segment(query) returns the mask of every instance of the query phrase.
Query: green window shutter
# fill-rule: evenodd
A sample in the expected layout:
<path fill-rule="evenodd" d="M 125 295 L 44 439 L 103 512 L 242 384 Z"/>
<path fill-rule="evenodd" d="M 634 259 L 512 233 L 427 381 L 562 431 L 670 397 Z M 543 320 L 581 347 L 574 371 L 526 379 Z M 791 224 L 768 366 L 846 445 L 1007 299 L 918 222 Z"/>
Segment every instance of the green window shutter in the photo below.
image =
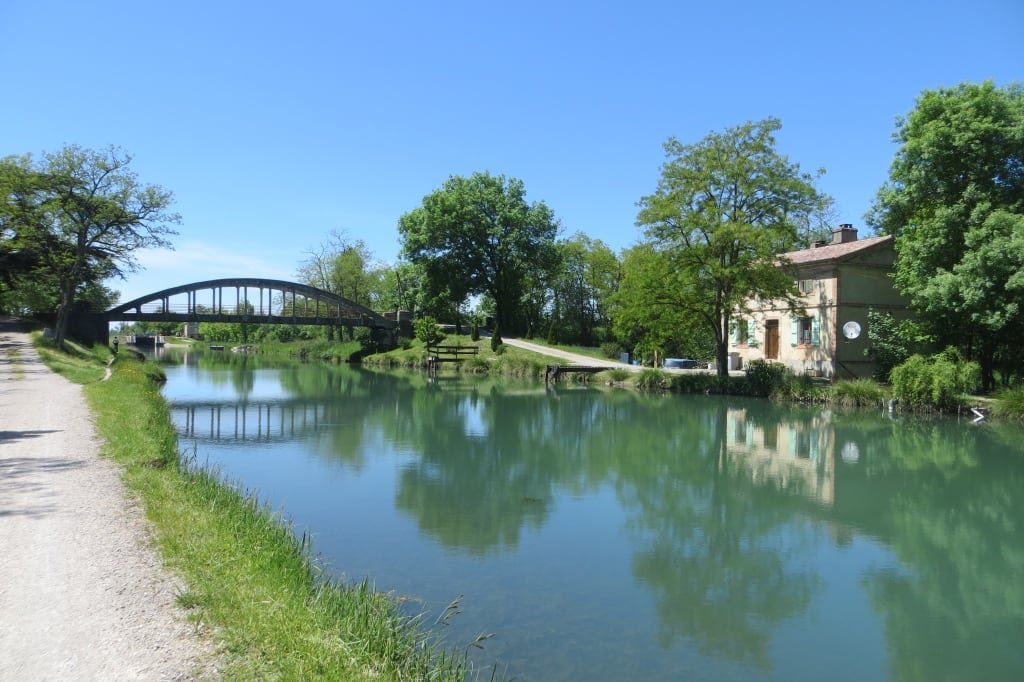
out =
<path fill-rule="evenodd" d="M 796 347 L 799 343 L 799 319 L 791 319 L 791 345 Z"/>
<path fill-rule="evenodd" d="M 816 346 L 820 345 L 820 323 L 819 318 L 816 316 L 811 318 L 811 343 Z"/>
<path fill-rule="evenodd" d="M 759 332 L 755 319 L 751 318 L 748 328 L 748 345 L 753 348 L 757 348 L 759 344 L 758 336 Z"/>
<path fill-rule="evenodd" d="M 732 346 L 736 346 L 738 343 L 738 326 L 734 319 L 733 321 L 730 322 L 730 342 Z"/>

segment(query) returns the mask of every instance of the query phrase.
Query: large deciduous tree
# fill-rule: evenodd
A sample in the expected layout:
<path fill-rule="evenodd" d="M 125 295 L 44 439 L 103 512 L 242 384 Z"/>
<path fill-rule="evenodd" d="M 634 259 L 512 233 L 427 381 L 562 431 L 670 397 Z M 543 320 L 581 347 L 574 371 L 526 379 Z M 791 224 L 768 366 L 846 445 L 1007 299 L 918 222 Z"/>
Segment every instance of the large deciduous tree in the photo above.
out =
<path fill-rule="evenodd" d="M 351 241 L 342 233 L 333 230 L 328 239 L 317 248 L 308 252 L 306 260 L 299 266 L 298 277 L 302 282 L 336 294 L 361 305 L 377 309 L 381 307 L 381 281 L 384 275 L 384 268 L 375 262 L 372 253 L 362 240 Z"/>
<path fill-rule="evenodd" d="M 600 240 L 593 240 L 580 232 L 570 238 L 557 243 L 559 266 L 553 278 L 549 321 L 555 337 L 548 340 L 591 345 L 606 340 L 610 320 L 608 308 L 611 297 L 617 290 L 621 279 L 622 269 L 620 260 L 610 248 Z"/>
<path fill-rule="evenodd" d="M 0 273 L 0 310 L 27 311 L 56 310 L 56 287 L 48 273 L 42 272 L 40 266 L 46 255 L 58 246 L 55 236 L 47 232 L 49 197 L 47 176 L 35 169 L 29 156 L 13 157 L 0 159 Z"/>
<path fill-rule="evenodd" d="M 385 308 L 385 280 L 387 271 L 385 267 L 374 262 L 373 255 L 362 240 L 351 241 L 343 232 L 332 231 L 327 240 L 318 247 L 307 252 L 307 259 L 300 265 L 298 276 L 299 281 L 335 294 L 361 305 L 377 310 Z M 334 327 L 327 326 L 327 339 L 333 339 Z"/>
<path fill-rule="evenodd" d="M 672 354 L 702 360 L 709 358 L 714 348 L 714 336 L 704 320 L 692 314 L 689 304 L 694 297 L 691 288 L 700 284 L 684 276 L 673 267 L 670 253 L 656 249 L 652 243 L 641 243 L 624 252 L 621 284 L 612 299 L 613 329 L 617 338 L 632 352 L 642 358 Z"/>
<path fill-rule="evenodd" d="M 135 252 L 142 247 L 171 247 L 166 237 L 175 234 L 170 226 L 179 222 L 179 216 L 168 211 L 173 195 L 157 186 L 141 184 L 129 167 L 132 157 L 114 146 L 100 152 L 69 146 L 58 152 L 44 154 L 40 163 L 33 164 L 29 158 L 4 160 L 3 176 L 17 181 L 13 187 L 8 182 L 4 187 L 4 233 L 19 235 L 20 245 L 31 254 L 30 262 L 25 265 L 40 287 L 50 286 L 56 291 L 57 305 L 55 340 L 62 346 L 73 305 L 84 298 L 107 298 L 100 282 L 112 276 L 121 276 L 137 268 Z"/>
<path fill-rule="evenodd" d="M 673 138 L 664 144 L 667 157 L 656 192 L 641 199 L 637 223 L 643 229 L 653 248 L 667 258 L 664 268 L 673 276 L 665 279 L 666 295 L 649 299 L 652 306 L 667 305 L 708 329 L 715 339 L 715 354 L 720 375 L 727 373 L 727 352 L 731 318 L 752 298 L 772 299 L 789 297 L 793 292 L 792 275 L 778 263 L 776 255 L 791 249 L 798 241 L 798 227 L 808 224 L 814 211 L 820 211 L 827 200 L 815 189 L 813 177 L 776 150 L 774 134 L 782 126 L 777 119 L 770 118 L 710 134 L 696 144 L 684 144 Z"/>
<path fill-rule="evenodd" d="M 983 385 L 990 390 L 994 384 L 994 369 L 1002 368 L 1007 376 L 1021 369 L 1016 343 L 1024 329 L 1024 219 L 1024 90 L 1018 85 L 1001 88 L 987 82 L 923 92 L 910 114 L 899 121 L 893 140 L 901 145 L 892 164 L 888 181 L 880 190 L 868 222 L 896 238 L 895 284 L 909 297 L 923 324 L 940 346 L 954 345 L 981 365 Z"/>
<path fill-rule="evenodd" d="M 559 225 L 551 210 L 543 202 L 527 203 L 522 180 L 476 172 L 470 177 L 453 176 L 439 189 L 424 197 L 422 205 L 399 218 L 399 229 L 403 242 L 403 253 L 412 262 L 423 266 L 430 295 L 444 293 L 457 309 L 472 295 L 484 295 L 493 300 L 497 322 L 504 332 L 520 332 L 523 325 L 517 314 L 517 307 L 530 280 L 543 281 L 553 269 L 558 256 L 554 247 Z"/>

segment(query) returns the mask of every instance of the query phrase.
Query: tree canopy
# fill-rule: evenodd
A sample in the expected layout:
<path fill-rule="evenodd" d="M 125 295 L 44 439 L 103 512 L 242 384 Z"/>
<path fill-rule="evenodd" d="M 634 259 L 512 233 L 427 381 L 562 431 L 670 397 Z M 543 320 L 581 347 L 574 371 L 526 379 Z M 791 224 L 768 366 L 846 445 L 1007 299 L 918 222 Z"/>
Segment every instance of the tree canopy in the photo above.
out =
<path fill-rule="evenodd" d="M 923 92 L 910 114 L 899 121 L 893 139 L 901 145 L 892 164 L 888 181 L 880 190 L 868 220 L 885 233 L 895 235 L 897 255 L 895 285 L 910 298 L 912 306 L 939 346 L 953 345 L 981 364 L 985 387 L 992 388 L 997 363 L 1009 372 L 1018 364 L 1011 344 L 1024 330 L 1024 206 L 1024 90 L 1017 85 L 1002 88 L 988 82 Z"/>
<path fill-rule="evenodd" d="M 3 193 L 1 260 L 13 268 L 4 285 L 17 285 L 24 293 L 31 288 L 49 293 L 49 300 L 37 300 L 37 305 L 56 304 L 55 340 L 62 345 L 66 332 L 72 306 L 84 299 L 113 297 L 101 284 L 104 279 L 136 270 L 135 252 L 140 248 L 171 247 L 167 237 L 175 233 L 170 226 L 179 222 L 179 215 L 168 211 L 173 195 L 158 186 L 141 184 L 129 167 L 132 157 L 115 146 L 98 152 L 71 145 L 55 153 L 45 153 L 38 164 L 29 157 L 11 157 L 0 163 L 0 189 Z"/>
<path fill-rule="evenodd" d="M 752 298 L 771 299 L 790 297 L 793 286 L 792 276 L 777 262 L 777 254 L 790 250 L 798 241 L 800 228 L 811 223 L 813 214 L 822 210 L 828 200 L 814 188 L 815 177 L 803 172 L 775 149 L 774 133 L 782 127 L 778 119 L 771 118 L 712 133 L 695 144 L 684 144 L 672 137 L 664 145 L 667 157 L 656 192 L 641 199 L 637 221 L 653 248 L 668 259 L 658 267 L 673 276 L 665 278 L 661 294 L 646 297 L 648 306 L 668 306 L 707 329 L 714 338 L 719 374 L 727 373 L 727 352 L 731 318 Z"/>
<path fill-rule="evenodd" d="M 556 246 L 558 251 L 558 266 L 552 281 L 548 339 L 553 342 L 564 341 L 593 345 L 606 339 L 611 324 L 609 314 L 610 299 L 618 288 L 622 273 L 621 262 L 614 252 L 600 240 L 594 240 L 581 233 L 576 233 L 571 238 L 559 241 Z"/>
<path fill-rule="evenodd" d="M 421 206 L 401 216 L 398 227 L 403 241 L 403 253 L 412 263 L 422 265 L 430 295 L 442 294 L 456 306 L 460 306 L 472 295 L 486 295 L 494 302 L 496 320 L 504 332 L 523 331 L 524 323 L 517 314 L 517 307 L 531 278 L 545 279 L 556 264 L 555 241 L 559 226 L 552 211 L 543 202 L 527 203 L 525 187 L 521 180 L 481 172 L 468 177 L 453 176 L 439 189 L 424 197 Z"/>

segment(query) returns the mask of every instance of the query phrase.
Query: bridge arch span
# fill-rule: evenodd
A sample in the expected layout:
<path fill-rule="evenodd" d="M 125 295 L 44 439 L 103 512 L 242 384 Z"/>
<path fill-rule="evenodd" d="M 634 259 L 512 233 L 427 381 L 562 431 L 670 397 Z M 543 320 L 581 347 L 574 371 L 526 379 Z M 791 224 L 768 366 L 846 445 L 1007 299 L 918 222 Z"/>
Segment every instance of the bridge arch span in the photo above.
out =
<path fill-rule="evenodd" d="M 361 327 L 382 330 L 396 330 L 397 322 L 344 297 L 309 285 L 281 280 L 246 277 L 217 279 L 185 284 L 157 291 L 116 306 L 103 313 L 102 317 L 107 321 L 226 322 L 248 322 L 264 324 L 304 324 Z"/>

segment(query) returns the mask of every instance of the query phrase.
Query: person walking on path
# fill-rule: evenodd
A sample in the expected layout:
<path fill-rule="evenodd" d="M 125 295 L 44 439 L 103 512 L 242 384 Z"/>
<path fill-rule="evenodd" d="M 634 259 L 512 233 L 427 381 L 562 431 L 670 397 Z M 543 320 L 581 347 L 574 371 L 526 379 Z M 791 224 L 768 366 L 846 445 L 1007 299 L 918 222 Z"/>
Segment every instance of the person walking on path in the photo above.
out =
<path fill-rule="evenodd" d="M 128 498 L 115 463 L 99 457 L 99 445 L 81 387 L 50 371 L 41 361 L 28 336 L 11 319 L 0 319 L 0 680 L 176 680 L 215 678 L 213 645 L 199 636 L 174 601 L 182 588 L 164 567 L 149 540 L 148 527 L 138 506 Z"/>

